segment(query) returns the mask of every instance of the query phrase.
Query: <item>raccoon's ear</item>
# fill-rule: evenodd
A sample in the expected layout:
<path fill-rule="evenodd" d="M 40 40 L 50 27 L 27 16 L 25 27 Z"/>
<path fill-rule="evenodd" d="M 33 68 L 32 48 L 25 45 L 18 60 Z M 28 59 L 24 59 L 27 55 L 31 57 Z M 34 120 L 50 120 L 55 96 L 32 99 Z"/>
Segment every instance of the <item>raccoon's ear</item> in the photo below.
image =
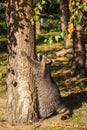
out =
<path fill-rule="evenodd" d="M 42 53 L 38 53 L 37 56 L 37 60 L 39 61 L 43 60 L 42 59 L 43 54 Z"/>
<path fill-rule="evenodd" d="M 44 64 L 51 65 L 52 64 L 52 60 L 51 59 L 47 59 L 49 60 Z"/>

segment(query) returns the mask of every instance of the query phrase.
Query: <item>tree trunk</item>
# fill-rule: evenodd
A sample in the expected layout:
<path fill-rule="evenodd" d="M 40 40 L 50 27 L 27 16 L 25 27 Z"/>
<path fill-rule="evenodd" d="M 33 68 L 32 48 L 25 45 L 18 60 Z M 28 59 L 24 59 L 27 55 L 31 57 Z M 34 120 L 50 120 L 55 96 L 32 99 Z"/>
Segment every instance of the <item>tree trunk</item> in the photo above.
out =
<path fill-rule="evenodd" d="M 74 39 L 73 44 L 73 55 L 72 70 L 72 74 L 73 74 L 79 77 L 84 77 L 86 73 L 85 69 L 86 55 L 85 45 L 84 40 L 84 36 L 83 29 L 82 25 L 78 24 L 75 31 L 73 41 Z"/>
<path fill-rule="evenodd" d="M 34 29 L 30 22 L 30 20 L 32 12 L 33 5 L 32 0 L 19 0 L 21 1 L 15 0 L 7 0 L 6 3 L 6 8 L 7 26 L 7 30 L 8 48 L 8 57 L 7 76 L 7 88 L 8 86 L 7 95 L 6 113 L 6 117 L 7 121 L 13 124 L 18 123 L 26 123 L 30 120 L 36 120 L 38 116 L 37 107 L 37 98 L 36 89 L 33 80 L 33 76 L 32 69 L 29 64 L 28 60 L 24 57 L 22 56 L 22 52 L 25 51 L 32 58 L 36 57 L 35 56 L 35 52 L 34 38 Z"/>
<path fill-rule="evenodd" d="M 66 0 L 60 0 L 60 18 L 61 24 L 62 32 L 67 31 L 68 24 L 70 16 L 69 9 L 69 1 L 68 0 L 64 1 Z M 68 47 L 72 45 L 72 43 L 71 43 L 67 40 L 67 36 L 66 34 L 64 38 L 65 44 L 65 46 Z"/>
<path fill-rule="evenodd" d="M 39 19 L 36 23 L 36 34 L 41 34 L 41 19 Z"/>

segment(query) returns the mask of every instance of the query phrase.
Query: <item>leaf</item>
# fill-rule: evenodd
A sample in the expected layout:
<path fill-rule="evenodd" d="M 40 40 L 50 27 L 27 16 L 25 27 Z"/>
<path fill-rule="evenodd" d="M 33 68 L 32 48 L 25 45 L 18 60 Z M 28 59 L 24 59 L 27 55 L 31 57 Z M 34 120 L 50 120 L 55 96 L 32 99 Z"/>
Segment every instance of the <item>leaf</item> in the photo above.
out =
<path fill-rule="evenodd" d="M 76 6 L 79 6 L 80 3 L 78 2 L 76 2 Z"/>
<path fill-rule="evenodd" d="M 87 4 L 86 3 L 82 3 L 84 4 L 79 5 L 79 9 L 82 9 L 83 11 L 87 11 Z"/>
<path fill-rule="evenodd" d="M 36 15 L 33 17 L 35 21 L 38 21 L 39 20 L 39 16 Z"/>
<path fill-rule="evenodd" d="M 44 43 L 47 43 L 47 39 L 46 40 L 45 38 Z"/>
<path fill-rule="evenodd" d="M 62 33 L 60 34 L 63 39 L 66 34 L 66 31 L 62 31 L 64 32 L 60 32 Z"/>
<path fill-rule="evenodd" d="M 87 5 L 85 5 L 83 9 L 85 11 L 87 11 Z"/>
<path fill-rule="evenodd" d="M 42 5 L 46 3 L 46 1 L 44 0 L 42 0 Z"/>
<path fill-rule="evenodd" d="M 75 15 L 78 15 L 78 10 L 76 10 L 75 13 Z"/>
<path fill-rule="evenodd" d="M 39 10 L 42 10 L 42 5 L 41 7 L 40 1 L 37 5 L 37 9 Z"/>
<path fill-rule="evenodd" d="M 1 71 L 0 74 L 0 80 L 3 76 L 3 75 Z"/>
<path fill-rule="evenodd" d="M 83 9 L 84 7 L 84 5 L 82 4 L 81 5 L 80 4 L 78 8 L 80 9 Z"/>
<path fill-rule="evenodd" d="M 49 42 L 47 43 L 52 44 L 53 42 L 53 40 L 51 39 L 47 41 Z"/>
<path fill-rule="evenodd" d="M 61 37 L 59 36 L 61 35 L 57 35 L 54 37 L 57 42 L 58 42 Z"/>
<path fill-rule="evenodd" d="M 74 20 L 74 24 L 76 27 L 78 23 L 79 24 L 80 23 L 82 19 L 82 15 L 78 15 L 76 18 L 75 22 Z"/>
<path fill-rule="evenodd" d="M 79 15 L 79 23 L 80 23 L 82 19 L 82 15 Z"/>
<path fill-rule="evenodd" d="M 34 24 L 34 19 L 32 18 L 31 17 L 30 21 L 33 26 Z"/>
<path fill-rule="evenodd" d="M 3 65 L 3 62 L 0 62 L 0 65 Z"/>
<path fill-rule="evenodd" d="M 59 4 L 60 2 L 60 0 L 56 0 L 56 3 Z"/>
<path fill-rule="evenodd" d="M 86 26 L 84 31 L 87 32 L 87 28 Z"/>
<path fill-rule="evenodd" d="M 38 8 L 35 8 L 34 11 L 35 15 L 40 15 L 40 12 Z"/>
<path fill-rule="evenodd" d="M 53 37 L 51 35 L 48 40 L 48 43 L 51 44 L 53 43 Z"/>

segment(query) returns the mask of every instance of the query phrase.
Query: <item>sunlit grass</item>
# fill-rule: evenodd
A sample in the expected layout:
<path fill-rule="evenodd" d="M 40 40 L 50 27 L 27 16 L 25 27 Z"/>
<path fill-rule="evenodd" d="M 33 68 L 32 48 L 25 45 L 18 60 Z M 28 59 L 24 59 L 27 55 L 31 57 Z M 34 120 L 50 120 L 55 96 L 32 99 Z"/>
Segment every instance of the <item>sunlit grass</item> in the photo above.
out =
<path fill-rule="evenodd" d="M 56 43 L 50 44 L 46 43 L 38 45 L 36 47 L 37 52 L 43 52 L 41 53 L 51 54 L 51 55 L 60 48 L 62 47 L 63 43 L 62 42 L 60 43 Z"/>
<path fill-rule="evenodd" d="M 0 56 L 0 74 L 2 74 L 2 76 L 0 78 L 0 97 L 1 97 L 6 94 L 6 72 L 7 58 L 6 53 L 1 53 Z"/>
<path fill-rule="evenodd" d="M 1 27 L 5 28 L 6 26 L 6 22 L 5 21 L 1 21 L 0 24 Z"/>
<path fill-rule="evenodd" d="M 6 42 L 7 38 L 6 40 L 6 36 L 0 36 L 0 42 Z"/>

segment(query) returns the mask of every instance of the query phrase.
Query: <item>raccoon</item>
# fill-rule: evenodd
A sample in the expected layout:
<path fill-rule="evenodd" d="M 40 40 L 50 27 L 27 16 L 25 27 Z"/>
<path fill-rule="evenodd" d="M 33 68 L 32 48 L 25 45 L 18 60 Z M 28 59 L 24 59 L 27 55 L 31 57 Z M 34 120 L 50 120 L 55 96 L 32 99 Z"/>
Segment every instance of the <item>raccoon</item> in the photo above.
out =
<path fill-rule="evenodd" d="M 44 119 L 49 117 L 53 115 L 58 113 L 61 114 L 61 118 L 62 120 L 66 119 L 70 117 L 70 111 L 62 102 L 62 101 L 61 97 L 60 92 L 57 85 L 54 81 L 51 75 L 50 71 L 51 63 L 52 63 L 51 59 L 49 59 L 46 55 L 38 54 L 37 57 L 37 61 L 33 59 L 31 59 L 25 52 L 25 55 L 27 58 L 31 66 L 32 66 L 34 78 L 35 85 L 37 88 L 38 101 L 39 107 L 39 114 L 40 118 L 43 118 Z"/>

